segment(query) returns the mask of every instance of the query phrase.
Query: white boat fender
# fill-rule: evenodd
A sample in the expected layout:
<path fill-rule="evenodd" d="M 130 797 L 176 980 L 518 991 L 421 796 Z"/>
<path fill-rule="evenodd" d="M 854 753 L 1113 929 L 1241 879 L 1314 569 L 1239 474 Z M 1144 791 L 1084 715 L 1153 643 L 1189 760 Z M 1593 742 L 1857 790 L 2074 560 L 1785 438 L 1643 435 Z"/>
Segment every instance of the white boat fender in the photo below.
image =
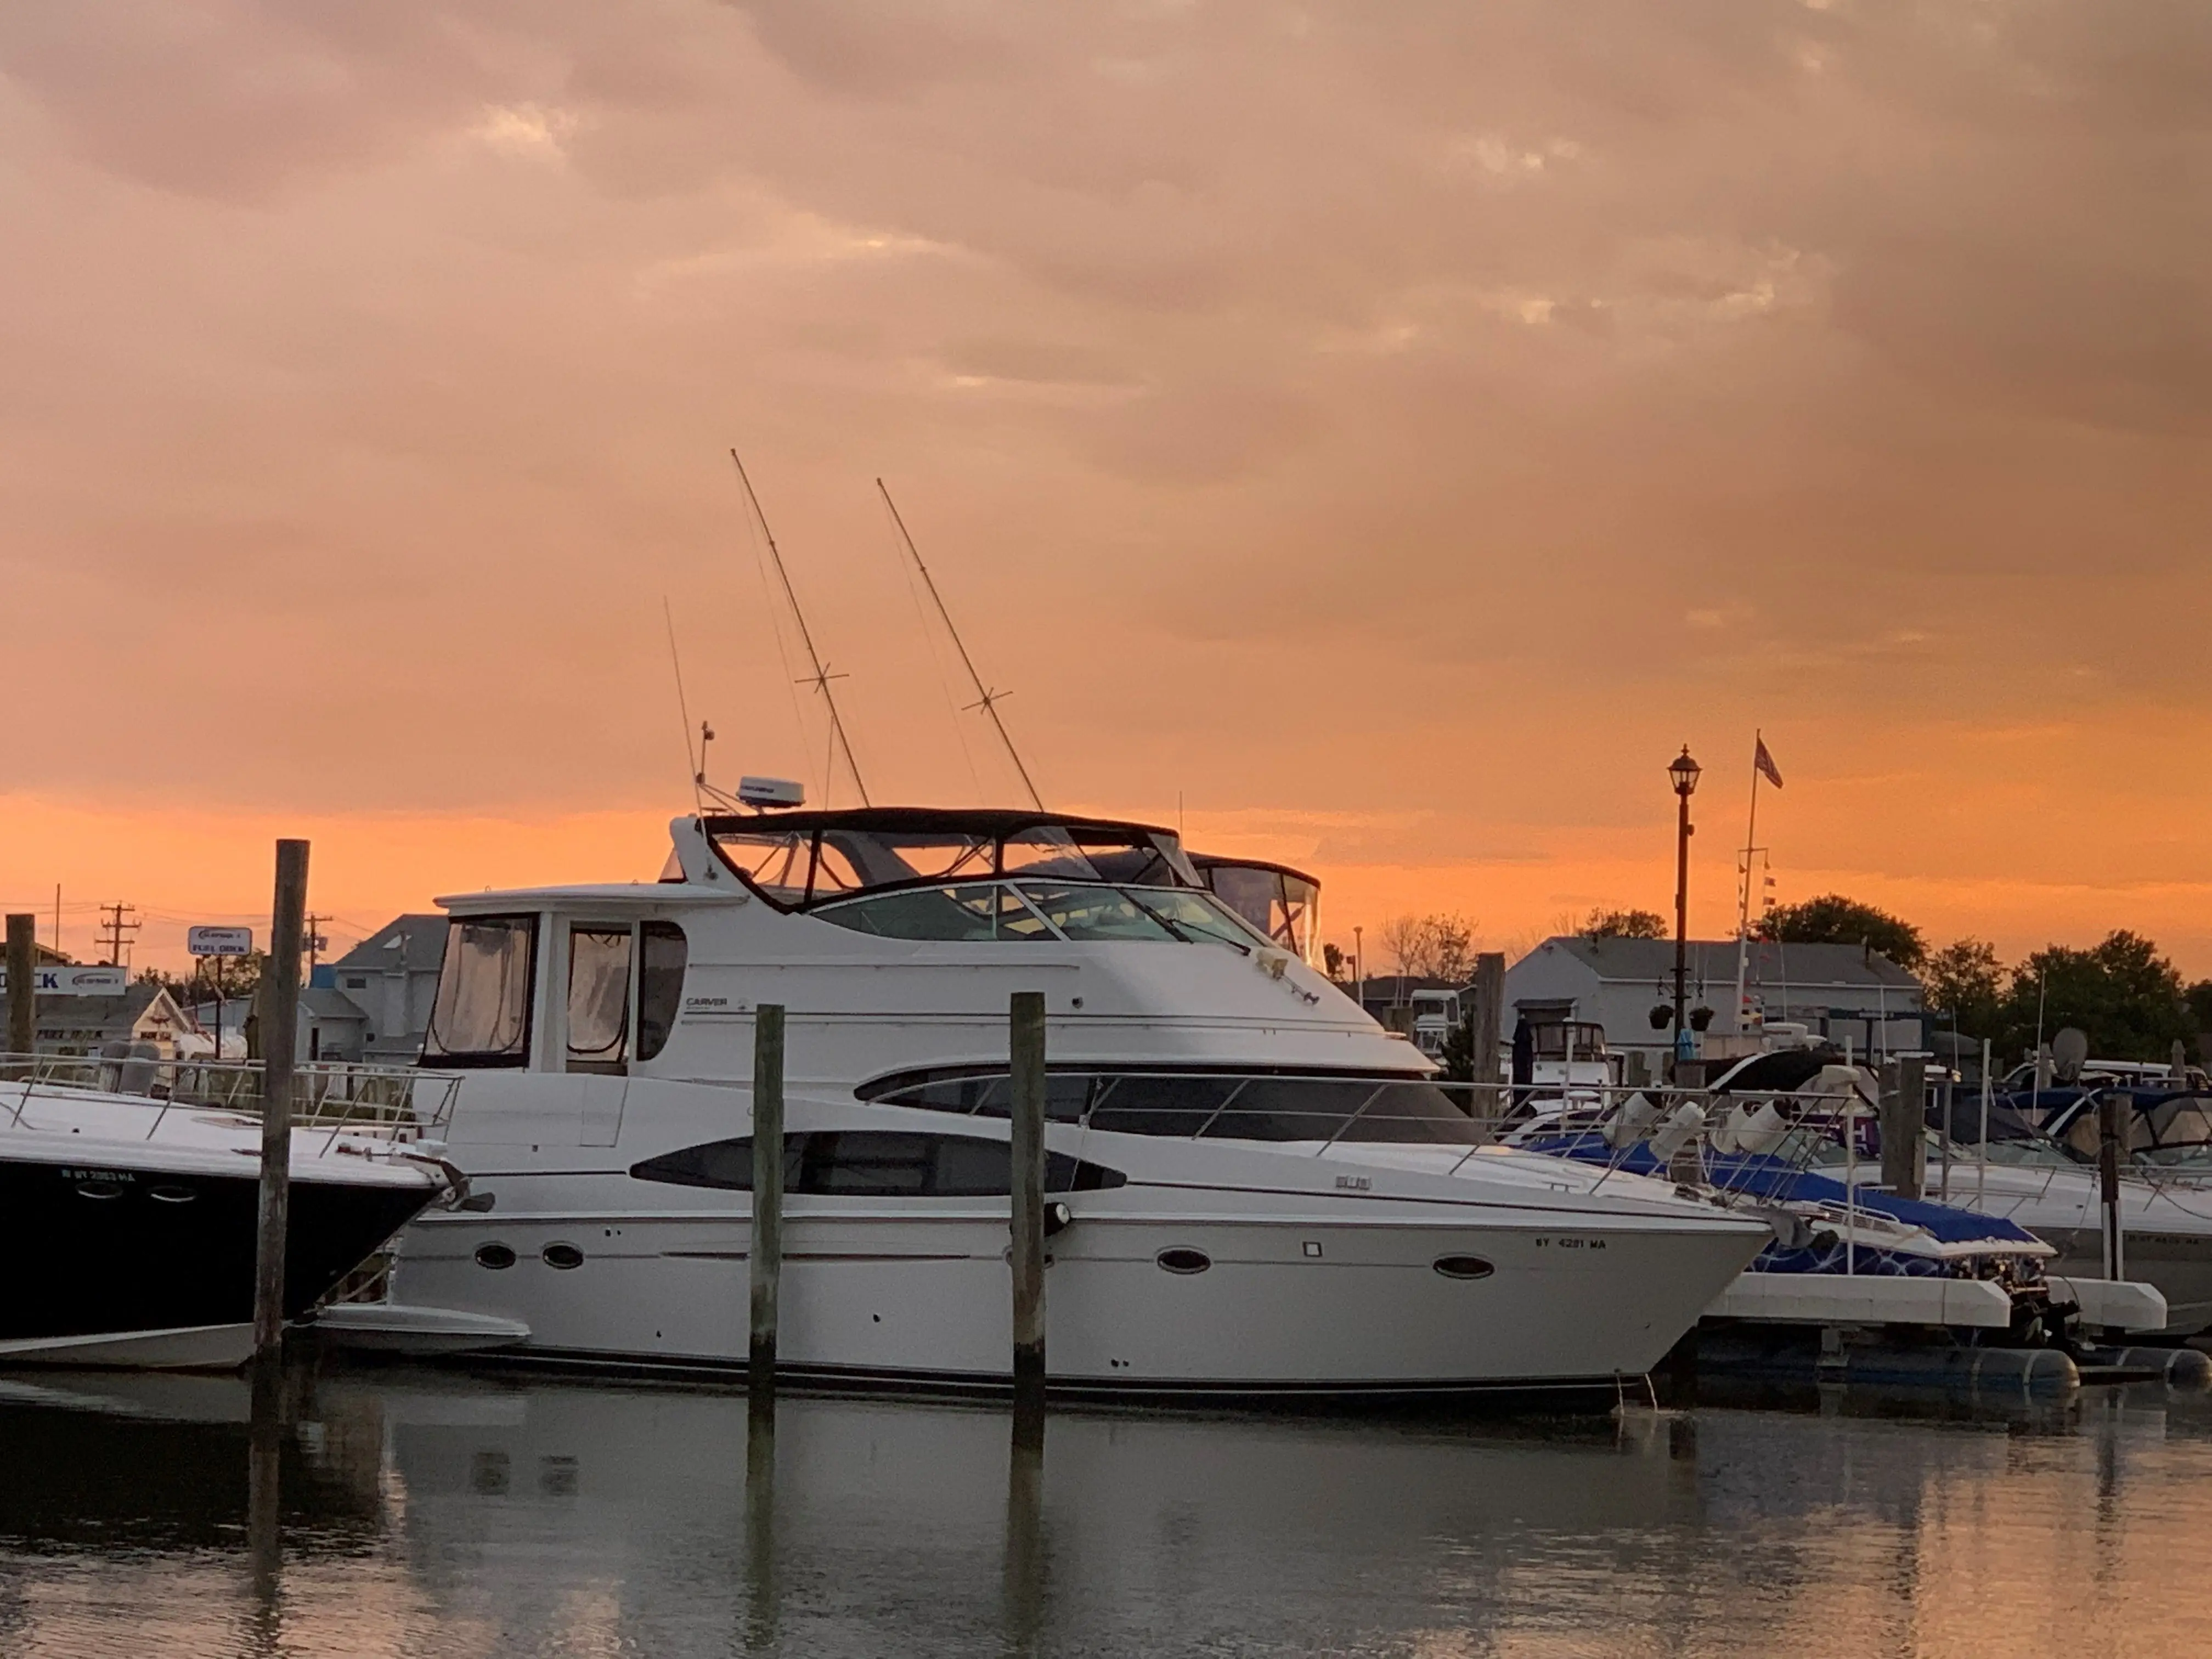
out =
<path fill-rule="evenodd" d="M 1739 1103 L 1724 1109 L 1712 1125 L 1708 1138 L 1709 1143 L 1715 1152 L 1724 1155 L 1734 1154 L 1740 1150 L 1738 1133 L 1744 1114 L 1744 1108 Z"/>
<path fill-rule="evenodd" d="M 1702 1109 L 1694 1103 L 1686 1102 L 1678 1106 L 1650 1139 L 1650 1148 L 1656 1162 L 1662 1167 L 1669 1164 L 1676 1152 L 1690 1143 L 1705 1127 L 1705 1116 Z"/>
<path fill-rule="evenodd" d="M 1601 1132 L 1608 1146 L 1616 1151 L 1623 1151 L 1642 1138 L 1646 1130 L 1657 1119 L 1658 1109 L 1644 1093 L 1639 1091 L 1632 1095 L 1605 1119 Z"/>
<path fill-rule="evenodd" d="M 1739 1152 L 1768 1157 L 1775 1153 L 1789 1135 L 1790 1124 L 1774 1102 L 1769 1100 L 1754 1110 L 1745 1111 L 1736 1125 L 1735 1137 Z"/>

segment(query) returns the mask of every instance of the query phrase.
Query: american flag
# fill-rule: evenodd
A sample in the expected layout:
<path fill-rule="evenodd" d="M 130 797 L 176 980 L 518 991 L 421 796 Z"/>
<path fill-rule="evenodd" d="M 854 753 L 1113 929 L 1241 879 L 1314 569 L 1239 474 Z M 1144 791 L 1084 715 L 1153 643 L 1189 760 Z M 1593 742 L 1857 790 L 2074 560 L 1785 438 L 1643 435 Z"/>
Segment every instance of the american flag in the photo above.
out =
<path fill-rule="evenodd" d="M 1756 739 L 1754 766 L 1777 788 L 1783 787 L 1783 778 L 1761 736 Z"/>

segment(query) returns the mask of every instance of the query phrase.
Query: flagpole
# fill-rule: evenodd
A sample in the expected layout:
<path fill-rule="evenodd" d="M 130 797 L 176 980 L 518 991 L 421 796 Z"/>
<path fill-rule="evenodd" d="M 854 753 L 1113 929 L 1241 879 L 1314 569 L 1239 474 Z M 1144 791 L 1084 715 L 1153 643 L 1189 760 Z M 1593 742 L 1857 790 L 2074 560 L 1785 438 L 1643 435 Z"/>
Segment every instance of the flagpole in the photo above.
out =
<path fill-rule="evenodd" d="M 1746 1034 L 1745 999 L 1748 945 L 1748 916 L 1753 872 L 1757 793 L 1760 771 L 1757 758 L 1763 744 L 1763 731 L 1755 728 L 1754 761 L 1752 769 L 1749 811 L 1744 860 L 1740 914 L 1738 958 L 1735 983 L 1735 1019 L 1737 1036 Z"/>

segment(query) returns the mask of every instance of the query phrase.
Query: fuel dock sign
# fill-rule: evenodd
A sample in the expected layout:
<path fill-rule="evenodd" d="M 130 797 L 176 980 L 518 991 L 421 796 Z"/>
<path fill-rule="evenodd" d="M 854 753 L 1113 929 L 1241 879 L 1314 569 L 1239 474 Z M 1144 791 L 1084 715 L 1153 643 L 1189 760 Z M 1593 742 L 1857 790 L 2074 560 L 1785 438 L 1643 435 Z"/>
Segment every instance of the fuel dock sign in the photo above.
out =
<path fill-rule="evenodd" d="M 242 957 L 250 955 L 252 950 L 252 931 L 247 927 L 192 926 L 187 930 L 187 952 L 196 957 Z"/>

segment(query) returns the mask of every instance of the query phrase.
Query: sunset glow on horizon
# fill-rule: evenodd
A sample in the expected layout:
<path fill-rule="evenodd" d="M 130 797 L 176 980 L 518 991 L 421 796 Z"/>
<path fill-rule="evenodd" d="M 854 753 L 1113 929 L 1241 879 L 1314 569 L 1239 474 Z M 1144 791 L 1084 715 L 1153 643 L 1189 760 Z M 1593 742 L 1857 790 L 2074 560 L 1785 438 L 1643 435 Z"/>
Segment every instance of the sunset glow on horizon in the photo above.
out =
<path fill-rule="evenodd" d="M 1813 4 L 1498 6 L 649 0 L 616 21 L 580 0 L 319 9 L 248 0 L 159 7 L 21 2 L 0 16 L 0 180 L 14 255 L 0 270 L 1 583 L 17 712 L 0 732 L 0 897 L 89 958 L 99 903 L 140 907 L 135 962 L 181 968 L 186 922 L 266 921 L 273 838 L 312 838 L 311 900 L 338 949 L 437 894 L 561 880 L 652 879 L 690 795 L 684 724 L 712 723 L 711 775 L 777 774 L 853 805 L 727 454 L 742 450 L 879 803 L 1018 805 L 1023 797 L 876 495 L 884 478 L 1050 806 L 1180 826 L 1194 848 L 1289 861 L 1322 878 L 1324 935 L 1344 943 L 1401 912 L 1464 912 L 1486 948 L 1517 951 L 1596 907 L 1672 910 L 1674 805 L 1664 767 L 1686 741 L 1698 758 L 1692 931 L 1731 934 L 1754 730 L 1787 779 L 1759 807 L 1782 902 L 1838 890 L 2013 957 L 2130 927 L 2194 977 L 2212 974 L 2212 781 L 2206 778 L 2212 395 L 2203 119 L 2212 40 L 2187 9 Z"/>

